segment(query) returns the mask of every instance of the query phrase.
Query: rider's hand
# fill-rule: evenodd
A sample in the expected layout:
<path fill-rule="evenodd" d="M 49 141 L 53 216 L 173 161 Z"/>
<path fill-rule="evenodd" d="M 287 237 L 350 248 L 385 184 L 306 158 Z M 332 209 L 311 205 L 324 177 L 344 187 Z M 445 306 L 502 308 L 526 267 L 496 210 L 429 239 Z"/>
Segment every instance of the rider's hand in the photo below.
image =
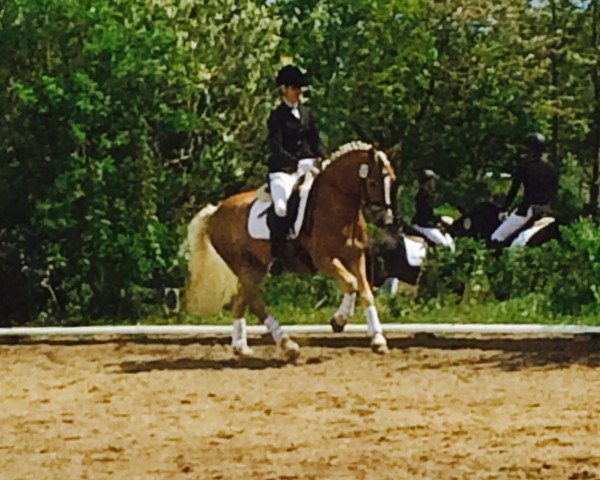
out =
<path fill-rule="evenodd" d="M 305 159 L 301 159 L 298 164 L 298 170 L 299 172 L 304 173 L 313 169 L 314 168 L 315 160 L 306 158 Z"/>

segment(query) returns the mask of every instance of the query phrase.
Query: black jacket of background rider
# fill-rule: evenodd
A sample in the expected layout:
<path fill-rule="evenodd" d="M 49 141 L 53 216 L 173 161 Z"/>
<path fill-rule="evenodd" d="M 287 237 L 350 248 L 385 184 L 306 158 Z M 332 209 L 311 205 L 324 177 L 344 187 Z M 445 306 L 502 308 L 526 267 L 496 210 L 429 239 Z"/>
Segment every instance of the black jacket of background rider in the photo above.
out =
<path fill-rule="evenodd" d="M 420 187 L 415 197 L 415 214 L 413 217 L 412 224 L 427 228 L 433 228 L 437 227 L 441 219 L 440 217 L 434 214 L 433 200 L 433 196 L 425 187 Z"/>
<path fill-rule="evenodd" d="M 280 172 L 292 173 L 296 171 L 299 159 L 322 157 L 322 153 L 320 145 L 319 131 L 310 109 L 302 104 L 298 104 L 299 119 L 292 114 L 292 108 L 282 101 L 271 113 L 267 122 L 268 126 L 269 144 L 271 153 L 268 163 L 269 173 Z"/>
<path fill-rule="evenodd" d="M 518 167 L 514 174 L 512 183 L 504 204 L 504 210 L 508 209 L 512 203 L 522 182 L 524 189 L 523 200 L 517 210 L 517 215 L 526 216 L 528 210 L 532 205 L 549 207 L 556 196 L 558 189 L 558 170 L 553 165 L 542 159 L 530 159 Z"/>

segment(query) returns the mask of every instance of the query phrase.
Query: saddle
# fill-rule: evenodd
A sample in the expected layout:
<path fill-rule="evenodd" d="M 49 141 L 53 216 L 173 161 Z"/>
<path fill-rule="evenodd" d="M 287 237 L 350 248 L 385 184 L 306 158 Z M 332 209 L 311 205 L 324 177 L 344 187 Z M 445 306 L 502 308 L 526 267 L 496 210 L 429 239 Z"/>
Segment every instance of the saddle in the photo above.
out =
<path fill-rule="evenodd" d="M 537 217 L 535 216 L 529 221 L 514 234 L 510 240 L 510 246 L 525 246 L 534 235 L 542 230 L 555 223 L 556 219 L 550 216 L 545 216 Z"/>
<path fill-rule="evenodd" d="M 304 223 L 309 195 L 315 179 L 315 175 L 310 170 L 298 179 L 295 185 L 291 196 L 287 205 L 287 215 L 286 217 L 289 227 L 288 239 L 294 239 L 298 237 L 302 229 Z M 268 240 L 270 237 L 270 231 L 269 227 L 275 214 L 267 184 L 263 184 L 257 191 L 257 198 L 253 203 L 250 210 L 248 218 L 248 232 L 251 238 L 263 240 Z"/>

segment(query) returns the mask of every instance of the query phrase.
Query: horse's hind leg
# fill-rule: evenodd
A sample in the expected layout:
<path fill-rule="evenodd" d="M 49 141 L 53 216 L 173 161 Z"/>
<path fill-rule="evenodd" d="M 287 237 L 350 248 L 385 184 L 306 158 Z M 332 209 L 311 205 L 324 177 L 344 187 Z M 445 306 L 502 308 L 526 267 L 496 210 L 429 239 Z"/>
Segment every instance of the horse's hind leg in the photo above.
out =
<path fill-rule="evenodd" d="M 283 351 L 289 360 L 294 360 L 298 357 L 300 353 L 298 344 L 291 339 L 284 331 L 277 321 L 266 309 L 261 297 L 260 282 L 262 278 L 262 269 L 251 269 L 239 274 L 240 282 L 240 291 L 243 295 L 244 299 L 244 304 L 247 305 L 251 312 L 259 318 L 267 328 L 275 342 Z"/>

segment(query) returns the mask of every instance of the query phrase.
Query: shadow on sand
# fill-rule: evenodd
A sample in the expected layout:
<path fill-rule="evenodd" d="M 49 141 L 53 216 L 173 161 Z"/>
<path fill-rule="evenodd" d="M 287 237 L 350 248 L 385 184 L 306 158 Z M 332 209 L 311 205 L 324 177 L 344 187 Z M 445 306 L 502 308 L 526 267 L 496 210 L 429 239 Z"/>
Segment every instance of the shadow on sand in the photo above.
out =
<path fill-rule="evenodd" d="M 253 358 L 235 359 L 237 358 L 225 359 L 206 359 L 180 358 L 172 360 L 157 360 L 133 362 L 123 362 L 118 365 L 123 373 L 136 373 L 147 372 L 155 370 L 188 370 L 203 369 L 212 370 L 235 369 L 261 370 L 273 368 L 280 368 L 290 364 L 282 359 Z"/>
<path fill-rule="evenodd" d="M 392 336 L 388 338 L 389 347 L 394 350 L 422 349 L 445 350 L 468 350 L 493 351 L 497 354 L 477 360 L 475 357 L 463 360 L 464 364 L 476 364 L 505 371 L 511 371 L 537 367 L 567 367 L 574 364 L 584 365 L 594 368 L 600 367 L 600 335 L 579 335 L 544 338 L 533 336 L 438 336 L 431 334 L 417 334 L 412 336 Z M 243 359 L 229 358 L 225 359 L 183 358 L 170 360 L 164 359 L 116 364 L 126 373 L 136 373 L 154 370 L 227 369 L 238 369 L 259 370 L 271 368 L 281 368 L 290 364 L 281 358 L 256 358 Z M 166 337 L 135 336 L 126 338 L 120 337 L 112 337 L 77 339 L 72 338 L 56 339 L 41 339 L 21 338 L 6 342 L 0 336 L 0 344 L 23 345 L 32 345 L 43 344 L 48 345 L 71 346 L 106 344 L 181 345 L 196 345 L 205 346 L 228 345 L 230 341 L 228 337 Z M 332 349 L 369 348 L 369 339 L 363 335 L 327 334 L 316 336 L 298 336 L 294 337 L 302 347 L 312 347 Z M 250 338 L 250 346 L 264 345 L 273 346 L 272 339 L 265 335 Z M 315 363 L 331 360 L 330 356 L 322 356 L 310 358 L 301 357 L 300 364 Z"/>

